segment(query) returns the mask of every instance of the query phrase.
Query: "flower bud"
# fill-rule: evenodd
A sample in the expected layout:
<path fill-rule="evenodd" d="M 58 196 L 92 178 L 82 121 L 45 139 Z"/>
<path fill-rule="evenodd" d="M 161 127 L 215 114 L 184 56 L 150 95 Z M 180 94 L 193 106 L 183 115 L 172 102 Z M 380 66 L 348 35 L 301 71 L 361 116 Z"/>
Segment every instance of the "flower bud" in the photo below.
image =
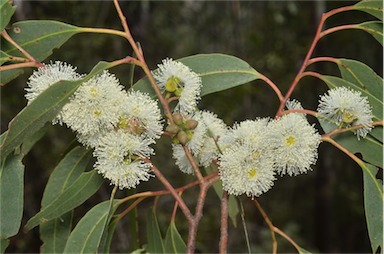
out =
<path fill-rule="evenodd" d="M 177 135 L 177 137 L 179 141 L 182 145 L 184 145 L 189 141 L 186 132 L 182 131 L 179 131 Z"/>
<path fill-rule="evenodd" d="M 174 135 L 178 133 L 179 129 L 179 128 L 178 126 L 174 124 L 171 124 L 167 126 L 166 129 L 167 132 Z"/>
<path fill-rule="evenodd" d="M 186 125 L 188 129 L 193 130 L 197 127 L 198 123 L 199 122 L 193 119 L 190 119 L 186 121 Z"/>
<path fill-rule="evenodd" d="M 173 121 L 174 121 L 176 125 L 181 125 L 183 122 L 183 117 L 180 113 L 176 112 L 177 113 L 174 113 L 172 117 L 173 117 Z"/>

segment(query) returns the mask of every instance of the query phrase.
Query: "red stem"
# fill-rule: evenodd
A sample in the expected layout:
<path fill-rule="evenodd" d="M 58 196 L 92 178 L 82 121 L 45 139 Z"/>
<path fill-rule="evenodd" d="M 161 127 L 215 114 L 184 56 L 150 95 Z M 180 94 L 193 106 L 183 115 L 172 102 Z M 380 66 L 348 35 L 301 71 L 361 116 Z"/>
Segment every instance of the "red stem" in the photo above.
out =
<path fill-rule="evenodd" d="M 220 235 L 219 252 L 223 254 L 227 253 L 228 233 L 228 194 L 225 190 L 223 193 L 223 195 L 221 201 L 221 220 Z"/>
<path fill-rule="evenodd" d="M 325 20 L 330 17 L 338 13 L 346 11 L 352 10 L 353 6 L 345 6 L 347 7 L 343 7 L 336 9 L 335 9 L 323 14 L 321 18 L 314 38 L 311 44 L 309 51 L 308 51 L 306 56 L 300 69 L 290 87 L 288 91 L 281 102 L 277 112 L 276 116 L 280 116 L 282 113 L 286 103 L 288 99 L 289 99 L 298 83 L 303 76 L 302 75 L 302 74 L 308 65 L 311 55 L 312 55 L 317 43 L 321 37 L 321 33 Z"/>

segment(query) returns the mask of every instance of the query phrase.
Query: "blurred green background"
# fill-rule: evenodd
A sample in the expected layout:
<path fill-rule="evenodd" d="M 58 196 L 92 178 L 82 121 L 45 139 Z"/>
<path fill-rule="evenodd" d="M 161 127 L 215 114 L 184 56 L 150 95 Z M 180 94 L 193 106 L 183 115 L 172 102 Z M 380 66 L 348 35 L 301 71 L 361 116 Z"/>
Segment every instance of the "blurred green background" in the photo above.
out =
<path fill-rule="evenodd" d="M 357 1 L 320 1 L 122 1 L 121 6 L 136 41 L 140 42 L 149 66 L 153 70 L 165 57 L 178 58 L 200 53 L 222 53 L 237 56 L 268 77 L 285 93 L 300 67 L 312 40 L 322 13 L 341 6 L 352 5 Z M 302 247 L 313 252 L 345 252 L 352 253 L 371 252 L 364 214 L 361 169 L 341 152 L 324 142 L 320 145 L 319 158 L 313 172 L 295 177 L 279 177 L 273 188 L 258 199 L 274 224 L 288 234 Z M 53 19 L 78 26 L 122 29 L 112 1 L 14 1 L 17 8 L 13 21 L 33 19 Z M 25 207 L 23 224 L 39 210 L 44 187 L 52 170 L 74 141 L 74 134 L 64 127 L 51 126 L 24 161 L 26 166 L 25 184 Z M 273 117 L 278 107 L 278 99 L 270 88 L 260 80 L 249 84 L 204 97 L 198 106 L 202 109 L 212 110 L 231 127 L 234 122 L 268 116 Z M 129 44 L 121 38 L 94 34 L 77 34 L 46 60 L 61 60 L 78 67 L 79 73 L 87 73 L 99 60 L 112 61 L 132 54 Z M 315 50 L 314 55 L 351 58 L 364 62 L 382 76 L 383 62 L 382 46 L 369 35 L 359 30 L 347 30 L 330 35 L 321 40 Z M 197 242 L 197 250 L 204 253 L 218 251 L 220 217 L 219 200 L 213 190 L 208 193 L 204 216 L 199 227 Z M 111 249 L 112 252 L 129 252 L 146 242 L 145 227 L 146 214 L 153 205 L 153 199 L 149 199 L 138 206 L 139 244 L 133 240 L 131 229 L 133 220 L 128 217 L 119 223 Z M 244 197 L 240 197 L 245 209 L 245 216 L 252 252 L 258 253 L 271 252 L 272 248 L 269 230 L 253 203 Z M 1 124 L 2 132 L 7 129 L 8 122 L 26 105 L 24 91 L 26 80 L 33 70 L 28 70 L 25 75 L 1 88 Z M 174 167 L 167 138 L 158 143 L 154 162 L 177 188 L 192 181 L 194 177 L 183 175 Z M 304 78 L 293 95 L 305 108 L 316 109 L 319 96 L 327 90 L 325 84 L 313 78 Z M 36 228 L 29 232 L 22 231 L 12 239 L 8 252 L 38 252 L 41 244 Z M 230 223 L 228 252 L 247 252 L 243 228 L 238 215 L 236 228 Z M 164 235 L 170 219 L 174 203 L 171 196 L 160 197 L 157 207 L 159 223 Z M 336 15 L 326 23 L 327 27 L 343 24 L 356 23 L 375 18 L 363 13 L 353 11 Z M 100 191 L 76 211 L 75 222 L 96 203 L 108 199 L 112 188 L 107 181 Z M 309 68 L 322 73 L 338 75 L 337 66 L 327 63 L 320 63 Z M 154 178 L 139 185 L 138 191 L 164 189 L 158 180 Z M 127 65 L 111 69 L 125 86 L 129 86 Z M 187 225 L 181 212 L 177 212 L 177 226 L 186 241 Z M 296 250 L 284 239 L 278 236 L 278 252 L 293 252 Z M 197 189 L 193 189 L 184 194 L 188 204 L 193 207 Z M 118 198 L 128 194 L 124 191 L 118 191 Z M 136 81 L 144 75 L 137 70 Z"/>

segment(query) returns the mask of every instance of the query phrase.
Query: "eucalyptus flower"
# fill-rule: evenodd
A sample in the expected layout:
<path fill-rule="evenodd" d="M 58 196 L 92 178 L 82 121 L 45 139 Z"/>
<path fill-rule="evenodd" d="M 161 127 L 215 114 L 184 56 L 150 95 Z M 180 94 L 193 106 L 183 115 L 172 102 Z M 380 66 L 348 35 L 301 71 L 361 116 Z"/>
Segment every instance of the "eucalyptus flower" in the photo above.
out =
<path fill-rule="evenodd" d="M 136 187 L 141 181 L 147 181 L 151 176 L 151 164 L 144 161 L 143 158 L 147 158 L 155 152 L 153 150 L 149 145 L 154 142 L 151 139 L 145 138 L 132 134 L 120 129 L 120 130 L 110 132 L 101 137 L 93 153 L 97 160 L 95 164 L 95 169 L 106 178 L 110 180 L 112 185 L 118 185 L 120 189 Z"/>
<path fill-rule="evenodd" d="M 338 87 L 328 91 L 328 94 L 321 95 L 320 98 L 318 108 L 318 112 L 322 115 L 329 119 L 341 128 L 345 128 L 353 126 L 362 125 L 362 127 L 356 130 L 355 133 L 359 139 L 361 137 L 365 137 L 370 132 L 373 127 L 371 124 L 372 120 L 372 111 L 368 101 L 367 97 L 363 96 L 360 91 L 356 91 L 349 88 L 343 87 Z"/>
<path fill-rule="evenodd" d="M 63 107 L 61 117 L 59 120 L 60 123 L 64 123 L 79 134 L 84 140 L 86 145 L 87 138 L 91 139 L 96 135 L 104 133 L 110 131 L 116 127 L 119 121 L 119 117 L 121 112 L 121 106 L 127 99 L 127 94 L 115 76 L 107 71 L 104 71 L 103 73 L 92 78 L 81 85 L 70 99 L 70 102 Z"/>
<path fill-rule="evenodd" d="M 245 194 L 250 197 L 257 197 L 269 190 L 273 186 L 275 178 L 275 172 L 273 169 L 273 160 L 270 158 L 268 153 L 258 152 L 264 150 L 260 147 L 247 145 L 248 144 L 242 144 L 237 143 L 225 150 L 219 159 L 219 176 L 222 181 L 223 189 L 230 194 L 238 196 L 239 195 Z"/>
<path fill-rule="evenodd" d="M 307 120 L 301 114 L 295 113 L 290 113 L 279 118 L 269 124 L 269 130 L 267 133 L 268 144 L 272 150 L 274 161 L 274 166 L 281 175 L 287 174 L 292 175 L 297 175 L 311 170 L 310 166 L 316 163 L 318 155 L 317 149 L 321 141 L 321 137 L 317 132 L 315 128 L 309 124 Z"/>
<path fill-rule="evenodd" d="M 122 103 L 120 112 L 119 121 L 117 127 L 122 128 L 133 133 L 137 135 L 143 135 L 149 138 L 153 139 L 157 139 L 161 136 L 162 132 L 162 128 L 161 113 L 156 101 L 151 98 L 148 94 L 143 93 L 139 91 L 129 91 L 126 100 Z"/>
<path fill-rule="evenodd" d="M 174 95 L 174 96 L 178 97 L 178 104 L 175 109 L 184 114 L 188 114 L 194 112 L 196 109 L 197 103 L 200 98 L 200 91 L 202 84 L 201 78 L 187 66 L 181 63 L 168 58 L 162 61 L 162 64 L 158 64 L 158 69 L 152 72 L 153 75 L 161 91 L 165 92 L 170 96 Z"/>

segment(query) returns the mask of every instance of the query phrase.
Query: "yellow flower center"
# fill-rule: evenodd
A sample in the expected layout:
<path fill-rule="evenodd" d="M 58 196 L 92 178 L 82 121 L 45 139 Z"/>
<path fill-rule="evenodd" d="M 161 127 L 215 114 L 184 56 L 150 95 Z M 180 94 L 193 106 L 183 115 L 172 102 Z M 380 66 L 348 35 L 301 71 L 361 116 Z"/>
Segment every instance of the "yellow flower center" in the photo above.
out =
<path fill-rule="evenodd" d="M 343 111 L 345 112 L 342 112 L 342 118 L 343 122 L 349 124 L 355 121 L 356 119 L 357 121 L 357 119 L 353 113 L 347 111 Z"/>
<path fill-rule="evenodd" d="M 93 97 L 97 97 L 99 93 L 98 94 L 98 89 L 97 89 L 94 87 L 90 89 L 90 95 Z"/>
<path fill-rule="evenodd" d="M 249 169 L 248 169 L 247 173 L 247 177 L 250 179 L 254 178 L 254 176 L 255 178 L 257 174 L 256 169 L 257 168 L 251 168 Z"/>
<path fill-rule="evenodd" d="M 176 91 L 179 86 L 179 85 L 181 82 L 181 81 L 178 77 L 172 76 L 168 78 L 165 85 L 166 91 L 172 93 Z"/>
<path fill-rule="evenodd" d="M 102 114 L 101 110 L 96 110 L 92 113 L 96 116 L 100 116 Z"/>
<path fill-rule="evenodd" d="M 293 136 L 288 136 L 285 140 L 286 145 L 290 147 L 291 146 L 293 146 L 296 142 L 296 138 Z"/>

